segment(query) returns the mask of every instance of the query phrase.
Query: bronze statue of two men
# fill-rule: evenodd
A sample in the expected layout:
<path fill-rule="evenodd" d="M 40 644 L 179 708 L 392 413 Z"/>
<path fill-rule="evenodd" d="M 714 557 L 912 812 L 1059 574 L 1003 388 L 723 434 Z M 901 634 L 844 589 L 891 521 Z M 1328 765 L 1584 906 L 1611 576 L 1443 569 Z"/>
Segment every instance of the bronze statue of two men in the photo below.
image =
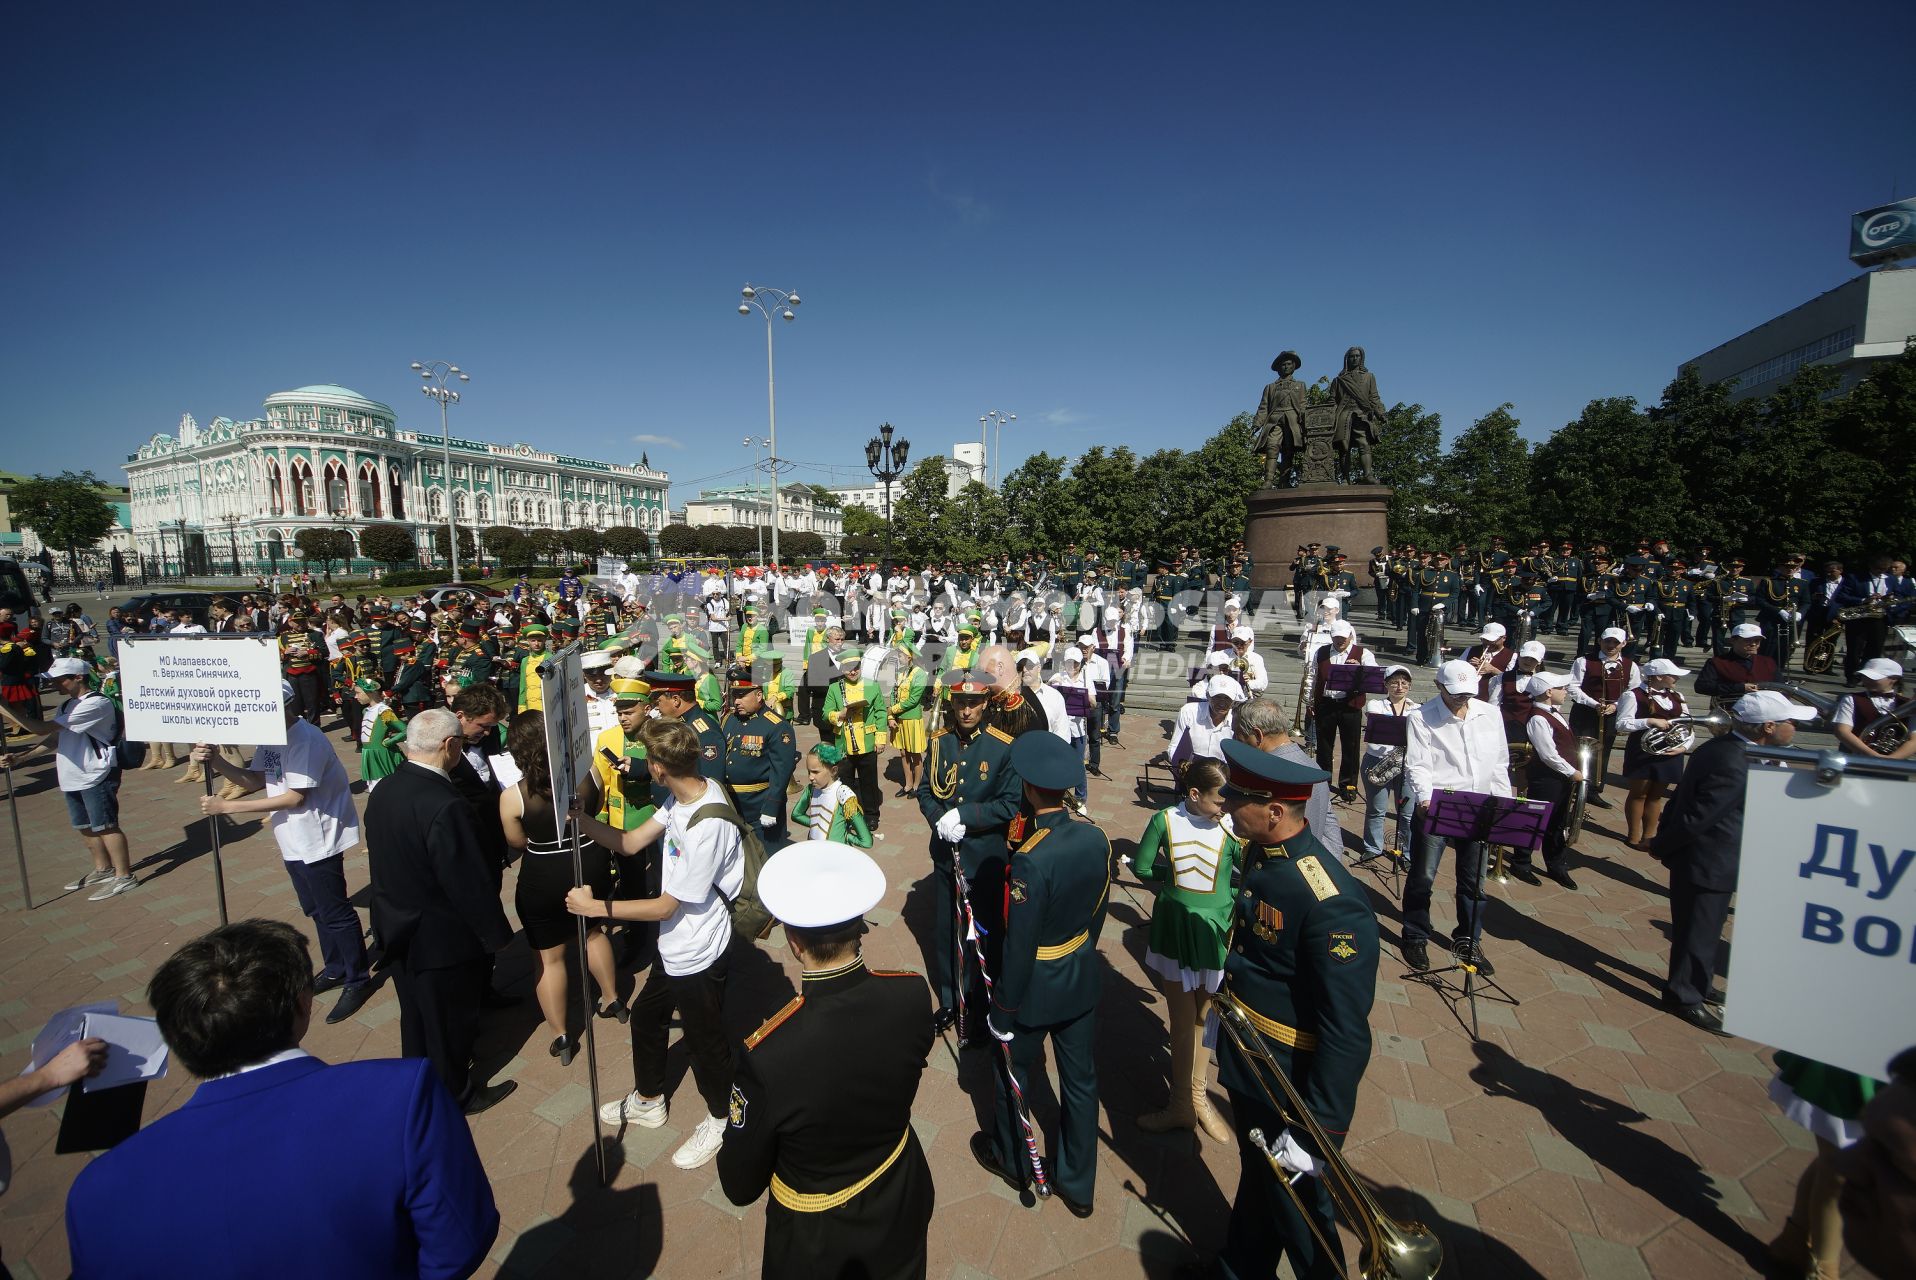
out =
<path fill-rule="evenodd" d="M 1371 446 L 1380 439 L 1386 413 L 1373 375 L 1366 369 L 1364 349 L 1353 345 L 1345 354 L 1343 369 L 1329 385 L 1332 443 L 1336 458 L 1336 483 L 1375 483 Z M 1302 364 L 1295 351 L 1281 351 L 1270 367 L 1281 376 L 1266 386 L 1253 423 L 1255 448 L 1265 458 L 1265 487 L 1292 486 L 1302 481 L 1298 460 L 1305 445 L 1305 424 L 1310 390 L 1294 376 Z"/>

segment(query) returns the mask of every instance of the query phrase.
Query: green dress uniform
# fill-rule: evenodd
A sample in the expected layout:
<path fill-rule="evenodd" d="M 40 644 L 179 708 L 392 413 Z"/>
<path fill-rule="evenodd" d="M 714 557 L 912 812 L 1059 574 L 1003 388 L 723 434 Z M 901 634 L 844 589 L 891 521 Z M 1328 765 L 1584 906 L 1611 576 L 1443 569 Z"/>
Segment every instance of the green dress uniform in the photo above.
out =
<path fill-rule="evenodd" d="M 722 727 L 726 745 L 726 775 L 740 815 L 758 828 L 767 850 L 776 850 L 788 841 L 783 800 L 797 765 L 798 753 L 792 724 L 776 713 L 762 709 L 749 717 L 734 712 L 726 717 Z M 775 820 L 769 825 L 762 820 L 768 815 Z"/>
<path fill-rule="evenodd" d="M 1408 625 L 1410 635 L 1406 638 L 1415 646 L 1417 662 L 1425 665 L 1433 660 L 1426 628 L 1431 614 L 1438 605 L 1443 605 L 1449 615 L 1447 625 L 1458 620 L 1455 602 L 1461 587 L 1461 578 L 1454 570 L 1433 568 L 1418 568 L 1413 572 L 1412 581 L 1416 594 Z"/>
<path fill-rule="evenodd" d="M 720 1185 L 733 1204 L 750 1205 L 769 1189 L 762 1272 L 769 1280 L 831 1278 L 842 1280 L 907 1280 L 927 1274 L 927 1233 L 936 1200 L 931 1172 L 910 1122 L 912 1109 L 934 1036 L 925 981 L 916 973 L 869 970 L 861 957 L 835 970 L 804 974 L 801 994 L 746 1040 L 730 1095 L 728 1121 L 717 1162 Z"/>
<path fill-rule="evenodd" d="M 1011 1033 L 1008 1069 L 1027 1098 L 1032 1076 L 1042 1069 L 1045 1038 L 1052 1041 L 1058 1069 L 1060 1114 L 1051 1180 L 1061 1196 L 1082 1206 L 1091 1205 L 1095 1181 L 1098 1129 L 1096 1066 L 1094 1057 L 1095 1015 L 1106 968 L 1096 949 L 1106 914 L 1111 862 L 1110 841 L 1099 828 L 1059 810 L 1040 815 L 1010 861 L 1006 881 L 1007 915 L 1002 958 L 992 993 L 991 1024 L 998 1033 Z M 996 1154 L 1002 1168 L 1028 1175 L 1031 1162 L 1019 1116 L 1021 1105 L 1000 1072 Z M 1059 738 L 1033 734 L 1034 747 L 1042 737 L 1070 752 Z"/>
<path fill-rule="evenodd" d="M 1340 1147 L 1350 1123 L 1372 1042 L 1369 1024 L 1379 958 L 1377 924 L 1365 890 L 1337 858 L 1306 829 L 1277 845 L 1246 847 L 1226 983 L 1326 1134 Z M 1239 1278 L 1273 1276 L 1280 1253 L 1288 1255 L 1296 1277 L 1341 1276 L 1342 1258 L 1324 1255 L 1265 1157 L 1248 1136 L 1256 1128 L 1273 1143 L 1286 1127 L 1266 1101 L 1250 1064 L 1227 1033 L 1220 1031 L 1217 1048 L 1220 1081 L 1228 1091 L 1240 1155 L 1240 1182 L 1218 1266 L 1223 1275 Z M 1320 1174 L 1299 1179 L 1295 1187 L 1329 1240 L 1337 1241 L 1333 1206 Z M 1293 1129 L 1292 1136 L 1312 1155 L 1321 1157 L 1307 1134 Z"/>
<path fill-rule="evenodd" d="M 1157 896 L 1150 922 L 1147 967 L 1173 980 L 1180 975 L 1166 972 L 1148 958 L 1154 956 L 1191 973 L 1224 969 L 1234 908 L 1232 878 L 1240 857 L 1239 846 L 1220 823 L 1196 818 L 1181 805 L 1155 813 L 1140 840 L 1132 869 L 1140 880 L 1156 888 Z"/>
<path fill-rule="evenodd" d="M 916 797 L 922 816 L 933 831 L 930 844 L 934 906 L 934 948 L 928 962 L 941 1015 L 957 1010 L 961 990 L 969 1007 L 979 1007 L 983 993 L 976 957 L 963 949 L 965 930 L 957 905 L 957 879 L 962 872 L 971 909 L 984 933 L 985 961 L 995 975 L 1003 941 L 1004 879 L 1008 853 L 1007 828 L 1017 814 L 1022 795 L 1021 783 L 1010 763 L 1011 734 L 984 724 L 967 736 L 954 725 L 931 736 Z M 938 837 L 935 828 L 942 817 L 955 808 L 966 831 L 956 847 Z M 988 676 L 984 682 L 964 681 L 955 687 L 990 692 Z"/>

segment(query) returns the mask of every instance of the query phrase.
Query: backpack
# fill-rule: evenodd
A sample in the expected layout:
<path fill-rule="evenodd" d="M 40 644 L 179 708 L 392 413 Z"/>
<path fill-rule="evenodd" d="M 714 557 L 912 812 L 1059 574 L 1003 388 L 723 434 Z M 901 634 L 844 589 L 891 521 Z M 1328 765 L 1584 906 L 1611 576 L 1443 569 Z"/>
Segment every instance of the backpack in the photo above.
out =
<path fill-rule="evenodd" d="M 148 743 L 127 740 L 125 736 L 125 724 L 123 710 L 114 702 L 114 729 L 112 742 L 104 745 L 111 750 L 115 769 L 123 771 L 138 769 L 143 765 L 148 749 Z M 89 696 L 106 696 L 95 692 Z"/>
<path fill-rule="evenodd" d="M 687 822 L 687 831 L 707 818 L 725 821 L 739 833 L 743 860 L 742 888 L 736 897 L 726 899 L 734 930 L 754 940 L 760 940 L 767 936 L 776 922 L 760 901 L 757 892 L 759 874 L 770 855 L 757 831 L 741 817 L 729 802 L 713 802 L 694 811 Z"/>

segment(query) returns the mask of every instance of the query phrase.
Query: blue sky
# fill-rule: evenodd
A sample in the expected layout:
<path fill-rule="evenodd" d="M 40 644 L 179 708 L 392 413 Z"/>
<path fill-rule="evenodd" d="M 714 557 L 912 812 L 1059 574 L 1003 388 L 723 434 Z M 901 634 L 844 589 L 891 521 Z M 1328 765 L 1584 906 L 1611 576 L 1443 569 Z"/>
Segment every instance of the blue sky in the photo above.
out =
<path fill-rule="evenodd" d="M 1655 399 L 1678 363 L 1848 278 L 1847 215 L 1916 187 L 1906 53 L 1882 4 L 1561 6 L 993 5 L 685 5 L 10 6 L 0 24 L 0 225 L 9 251 L 0 317 L 1 468 L 28 471 L 83 465 L 120 478 L 123 456 L 181 415 L 252 417 L 271 391 L 337 381 L 395 405 L 405 426 L 437 428 L 408 362 L 449 358 L 473 372 L 455 433 L 669 468 L 681 503 L 691 482 L 739 483 L 751 461 L 740 440 L 765 429 L 764 324 L 735 312 L 744 281 L 798 290 L 805 302 L 776 335 L 780 450 L 803 480 L 853 482 L 875 426 L 892 421 L 922 455 L 971 437 L 988 408 L 1020 415 L 1003 442 L 1005 470 L 1034 449 L 1191 446 L 1256 400 L 1276 351 L 1296 347 L 1313 379 L 1362 343 L 1386 401 L 1421 401 L 1454 431 L 1507 400 L 1538 439 L 1602 394 Z"/>

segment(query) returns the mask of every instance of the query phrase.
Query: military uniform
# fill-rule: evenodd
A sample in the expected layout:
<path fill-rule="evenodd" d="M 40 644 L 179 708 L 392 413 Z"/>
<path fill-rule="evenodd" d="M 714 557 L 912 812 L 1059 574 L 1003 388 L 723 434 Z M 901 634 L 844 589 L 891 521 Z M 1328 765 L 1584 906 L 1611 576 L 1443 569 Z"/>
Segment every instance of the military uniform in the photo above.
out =
<path fill-rule="evenodd" d="M 1006 882 L 1007 914 L 1003 952 L 992 994 L 991 1025 L 999 1035 L 1010 1034 L 1007 1071 L 1016 1079 L 1017 1092 L 1029 1097 L 1032 1075 L 1042 1071 L 1045 1038 L 1051 1039 L 1058 1066 L 1060 1112 L 1057 1145 L 1050 1179 L 1060 1197 L 1086 1211 L 1092 1202 L 1097 1161 L 1098 1109 L 1094 1049 L 1096 1011 L 1106 968 L 1096 949 L 1106 914 L 1111 862 L 1110 842 L 1100 829 L 1059 809 L 1034 818 L 1031 831 L 1010 859 Z M 995 1149 L 1000 1167 L 1018 1174 L 1030 1170 L 1030 1158 L 1020 1117 L 1024 1105 L 1000 1074 Z M 1032 734 L 1018 740 L 1017 759 L 1062 750 L 1079 779 L 1084 775 L 1071 748 L 1050 734 Z"/>
<path fill-rule="evenodd" d="M 1657 610 L 1660 616 L 1661 637 L 1656 655 L 1676 661 L 1679 644 L 1691 644 L 1697 588 L 1688 577 L 1670 576 L 1655 583 Z"/>
<path fill-rule="evenodd" d="M 1548 587 L 1553 603 L 1554 634 L 1567 637 L 1573 622 L 1578 618 L 1584 568 L 1582 559 L 1573 554 L 1568 547 L 1554 562 L 1554 567 L 1548 579 Z"/>
<path fill-rule="evenodd" d="M 1340 1148 L 1348 1130 L 1372 1044 L 1369 1024 L 1379 955 L 1377 924 L 1366 893 L 1337 856 L 1330 854 L 1306 827 L 1277 845 L 1246 845 L 1230 953 L 1226 961 L 1226 991 L 1238 1001 L 1324 1132 Z M 1227 1032 L 1219 1032 L 1217 1050 L 1220 1082 L 1227 1088 L 1240 1154 L 1240 1180 L 1218 1266 L 1223 1275 L 1239 1278 L 1271 1276 L 1281 1255 L 1289 1256 L 1293 1274 L 1301 1278 L 1340 1275 L 1343 1257 L 1324 1254 L 1250 1133 L 1256 1129 L 1271 1143 L 1287 1128 L 1265 1100 L 1256 1071 Z M 1321 1170 L 1298 1179 L 1294 1187 L 1326 1237 L 1336 1244 L 1336 1220 Z M 1234 788 L 1255 750 L 1227 742 Z M 1293 1128 L 1288 1133 L 1308 1154 L 1323 1158 L 1306 1131 Z"/>
<path fill-rule="evenodd" d="M 1581 606 L 1581 623 L 1577 642 L 1579 651 L 1588 652 L 1593 646 L 1597 635 L 1614 624 L 1620 612 L 1617 596 L 1618 578 L 1606 568 L 1593 564 L 1583 584 L 1583 598 Z"/>
<path fill-rule="evenodd" d="M 1414 647 L 1418 664 L 1432 663 L 1435 659 L 1432 654 L 1428 626 L 1430 615 L 1441 605 L 1454 616 L 1461 581 L 1459 574 L 1448 568 L 1418 568 L 1413 572 L 1412 583 L 1416 593 L 1416 601 L 1409 616 L 1407 641 Z"/>
<path fill-rule="evenodd" d="M 726 743 L 726 775 L 741 816 L 758 827 L 767 849 L 776 849 L 788 841 L 784 798 L 799 758 L 792 724 L 777 713 L 762 709 L 749 717 L 735 711 L 724 719 L 722 728 Z M 768 815 L 775 819 L 769 826 L 761 820 Z"/>
<path fill-rule="evenodd" d="M 1008 855 L 1007 831 L 1022 798 L 1021 784 L 1009 761 L 1013 736 L 984 722 L 968 736 L 959 732 L 954 716 L 929 742 L 916 798 L 922 815 L 934 831 L 930 845 L 934 906 L 934 946 L 929 965 L 941 1015 L 956 1011 L 962 993 L 970 1006 L 978 1003 L 982 993 L 975 957 L 963 951 L 964 928 L 957 905 L 957 878 L 962 872 L 973 916 L 987 932 L 982 940 L 987 964 L 995 974 L 1003 942 L 1004 880 Z M 946 813 L 955 810 L 966 831 L 955 846 L 937 836 L 935 828 Z M 961 694 L 992 692 L 990 678 L 967 673 L 949 686 Z"/>

